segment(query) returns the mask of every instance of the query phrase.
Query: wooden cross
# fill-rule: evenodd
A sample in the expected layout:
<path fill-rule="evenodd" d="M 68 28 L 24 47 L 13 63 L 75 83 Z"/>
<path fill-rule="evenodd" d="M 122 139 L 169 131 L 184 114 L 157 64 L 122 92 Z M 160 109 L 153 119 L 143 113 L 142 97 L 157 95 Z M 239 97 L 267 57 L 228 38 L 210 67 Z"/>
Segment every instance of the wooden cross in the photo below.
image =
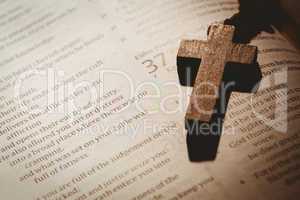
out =
<path fill-rule="evenodd" d="M 215 24 L 210 27 L 208 37 L 208 41 L 186 40 L 182 41 L 178 53 L 178 58 L 190 58 L 201 59 L 200 67 L 198 71 L 188 109 L 186 115 L 186 120 L 199 120 L 203 122 L 209 122 L 214 112 L 214 108 L 216 104 L 219 95 L 218 93 L 222 79 L 226 63 L 230 62 L 246 64 L 250 64 L 256 61 L 257 53 L 257 47 L 243 44 L 239 44 L 233 43 L 234 32 L 235 30 L 234 26 L 219 24 Z"/>

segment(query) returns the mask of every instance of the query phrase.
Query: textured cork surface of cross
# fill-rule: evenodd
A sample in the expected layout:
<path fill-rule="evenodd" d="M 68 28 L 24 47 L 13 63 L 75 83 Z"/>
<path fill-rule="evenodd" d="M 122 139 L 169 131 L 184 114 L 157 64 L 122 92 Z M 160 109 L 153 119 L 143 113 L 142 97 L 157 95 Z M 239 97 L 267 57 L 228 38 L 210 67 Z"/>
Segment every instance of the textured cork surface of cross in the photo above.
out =
<path fill-rule="evenodd" d="M 256 61 L 257 53 L 257 47 L 243 44 L 239 44 L 233 43 L 234 32 L 235 30 L 234 26 L 219 24 L 215 24 L 210 27 L 207 41 L 189 40 L 183 40 L 180 45 L 179 51 L 177 56 L 183 58 L 194 58 L 201 59 L 201 63 L 197 75 L 187 111 L 186 115 L 186 119 L 199 120 L 205 122 L 209 122 L 213 114 L 216 103 L 219 96 L 219 92 L 226 63 L 230 62 L 246 64 L 250 64 Z"/>

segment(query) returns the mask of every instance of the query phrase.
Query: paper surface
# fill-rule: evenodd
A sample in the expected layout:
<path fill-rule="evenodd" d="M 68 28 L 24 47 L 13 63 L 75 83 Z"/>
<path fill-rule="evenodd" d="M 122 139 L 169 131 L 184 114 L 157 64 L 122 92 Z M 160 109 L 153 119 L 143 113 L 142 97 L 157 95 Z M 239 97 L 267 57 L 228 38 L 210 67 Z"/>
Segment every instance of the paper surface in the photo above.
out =
<path fill-rule="evenodd" d="M 95 200 L 106 199 L 166 199 L 170 200 L 185 199 L 295 199 L 299 196 L 300 176 L 299 144 L 300 88 L 299 78 L 300 60 L 299 54 L 280 34 L 261 34 L 251 43 L 259 48 L 259 61 L 264 78 L 256 95 L 235 93 L 230 100 L 217 160 L 205 163 L 192 163 L 188 161 L 183 123 L 190 90 L 180 87 L 177 79 L 176 56 L 180 40 L 190 38 L 205 39 L 207 26 L 214 21 L 221 21 L 238 11 L 237 1 L 221 0 L 206 1 L 130 0 L 96 1 L 71 0 L 65 1 L 13 1 L 1 0 L 0 5 L 0 143 L 0 189 L 1 199 L 15 200 L 22 199 L 34 200 L 87 199 Z"/>

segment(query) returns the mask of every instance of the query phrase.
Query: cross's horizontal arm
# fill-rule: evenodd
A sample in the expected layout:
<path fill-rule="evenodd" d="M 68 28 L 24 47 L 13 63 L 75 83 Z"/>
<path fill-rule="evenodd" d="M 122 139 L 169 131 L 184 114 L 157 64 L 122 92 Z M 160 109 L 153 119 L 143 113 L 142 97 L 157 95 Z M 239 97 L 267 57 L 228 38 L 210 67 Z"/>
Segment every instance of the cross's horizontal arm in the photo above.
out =
<path fill-rule="evenodd" d="M 243 44 L 233 44 L 231 51 L 228 53 L 227 57 L 227 61 L 229 62 L 233 62 L 245 64 L 249 64 L 253 63 L 256 59 L 257 55 L 257 47 Z"/>
<path fill-rule="evenodd" d="M 202 58 L 204 49 L 207 47 L 207 43 L 203 41 L 193 40 L 182 40 L 180 46 L 178 53 L 178 57 L 191 58 L 196 58 L 200 59 Z"/>

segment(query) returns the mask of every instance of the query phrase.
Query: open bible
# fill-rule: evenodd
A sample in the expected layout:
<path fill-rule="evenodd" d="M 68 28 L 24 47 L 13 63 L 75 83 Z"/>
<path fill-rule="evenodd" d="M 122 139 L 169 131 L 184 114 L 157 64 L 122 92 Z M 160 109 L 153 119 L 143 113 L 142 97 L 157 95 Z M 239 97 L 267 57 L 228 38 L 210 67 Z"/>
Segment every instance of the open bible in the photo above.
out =
<path fill-rule="evenodd" d="M 7 200 L 72 200 L 95 200 L 116 199 L 141 200 L 219 199 L 298 200 L 300 193 L 300 53 L 276 30 L 272 33 L 263 32 L 250 42 L 258 48 L 258 60 L 263 77 L 256 94 L 234 93 L 230 99 L 223 127 L 223 132 L 216 161 L 193 163 L 188 160 L 184 119 L 192 89 L 180 87 L 176 69 L 176 56 L 181 39 L 205 39 L 208 26 L 214 22 L 220 22 L 238 12 L 239 5 L 237 0 L 78 0 L 53 1 L 23 0 L 14 1 L 0 0 L 0 199 Z"/>

